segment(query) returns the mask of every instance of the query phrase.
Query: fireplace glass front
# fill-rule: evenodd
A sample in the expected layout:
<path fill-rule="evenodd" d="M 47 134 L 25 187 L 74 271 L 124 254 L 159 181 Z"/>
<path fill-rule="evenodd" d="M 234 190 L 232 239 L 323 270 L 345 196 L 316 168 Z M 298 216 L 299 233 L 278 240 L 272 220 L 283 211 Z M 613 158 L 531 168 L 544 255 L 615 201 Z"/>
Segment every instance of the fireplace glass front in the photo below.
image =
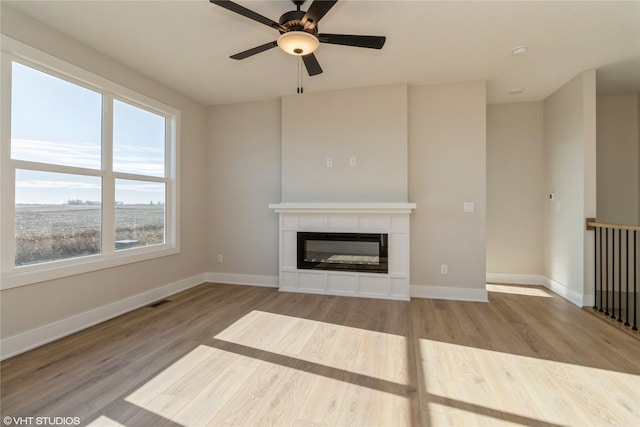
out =
<path fill-rule="evenodd" d="M 311 269 L 381 273 L 388 274 L 388 234 L 360 233 L 331 233 L 297 232 L 297 269 Z"/>

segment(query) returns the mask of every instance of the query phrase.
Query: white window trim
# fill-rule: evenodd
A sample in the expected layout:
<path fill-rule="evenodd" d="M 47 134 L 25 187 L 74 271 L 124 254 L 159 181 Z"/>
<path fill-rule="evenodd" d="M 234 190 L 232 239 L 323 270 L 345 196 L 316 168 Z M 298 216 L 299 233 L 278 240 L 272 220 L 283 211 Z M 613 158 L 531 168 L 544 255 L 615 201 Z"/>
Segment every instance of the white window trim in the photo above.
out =
<path fill-rule="evenodd" d="M 4 35 L 0 34 L 1 57 L 0 64 L 0 92 L 2 96 L 0 102 L 0 259 L 0 290 L 8 289 L 46 281 L 176 254 L 180 252 L 179 239 L 179 155 L 180 111 L 148 97 Z M 14 266 L 15 242 L 15 182 L 14 169 L 19 168 L 29 168 L 29 162 L 11 159 L 11 132 L 10 128 L 11 90 L 11 64 L 13 60 L 99 92 L 108 100 L 118 99 L 157 113 L 167 118 L 166 150 L 166 178 L 159 178 L 158 182 L 166 182 L 166 211 L 165 244 L 116 251 L 103 245 L 101 254 L 17 267 Z M 103 165 L 102 176 L 107 178 L 102 186 L 112 186 L 110 178 L 137 179 L 153 180 L 152 177 L 126 173 L 117 173 Z M 110 199 L 103 199 L 103 215 L 114 215 L 105 204 L 104 200 L 111 203 Z M 66 170 L 75 169 L 81 172 L 82 168 L 62 167 Z M 44 167 L 54 171 L 58 168 L 53 165 Z M 105 126 L 106 132 L 111 132 L 110 126 Z M 107 119 L 113 115 L 109 111 Z M 93 176 L 97 171 L 91 170 Z M 105 151 L 103 146 L 103 154 L 108 155 Z M 38 166 L 39 171 L 45 169 Z"/>

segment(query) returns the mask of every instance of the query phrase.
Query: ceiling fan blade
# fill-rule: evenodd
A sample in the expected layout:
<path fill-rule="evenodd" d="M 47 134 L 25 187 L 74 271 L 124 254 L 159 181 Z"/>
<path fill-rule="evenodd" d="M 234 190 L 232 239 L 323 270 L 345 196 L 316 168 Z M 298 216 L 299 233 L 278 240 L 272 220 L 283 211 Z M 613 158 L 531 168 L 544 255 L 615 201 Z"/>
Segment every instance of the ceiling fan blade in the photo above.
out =
<path fill-rule="evenodd" d="M 307 28 L 311 29 L 315 27 L 325 14 L 336 4 L 338 0 L 315 0 L 311 5 L 302 19 L 301 24 Z"/>
<path fill-rule="evenodd" d="M 254 55 L 265 51 L 277 46 L 277 41 L 274 41 L 267 43 L 242 52 L 238 53 L 229 57 L 232 59 L 241 60 Z"/>
<path fill-rule="evenodd" d="M 228 0 L 210 0 L 210 2 L 231 11 L 275 29 L 286 31 L 284 27 L 278 23 L 255 12 L 248 9 L 238 4 Z"/>
<path fill-rule="evenodd" d="M 324 43 L 342 45 L 366 48 L 381 49 L 384 45 L 387 37 L 381 36 L 351 35 L 337 34 L 318 34 L 318 38 L 320 42 Z"/>
<path fill-rule="evenodd" d="M 323 72 L 322 68 L 320 66 L 318 61 L 313 53 L 301 57 L 302 58 L 308 73 L 310 77 L 311 76 L 317 75 Z"/>

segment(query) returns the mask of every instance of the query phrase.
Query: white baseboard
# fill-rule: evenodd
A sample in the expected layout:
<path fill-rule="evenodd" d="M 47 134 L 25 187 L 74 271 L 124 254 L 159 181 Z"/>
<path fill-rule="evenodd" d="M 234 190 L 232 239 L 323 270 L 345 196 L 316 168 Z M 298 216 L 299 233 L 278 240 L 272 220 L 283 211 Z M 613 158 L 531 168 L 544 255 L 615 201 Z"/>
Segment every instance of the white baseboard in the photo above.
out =
<path fill-rule="evenodd" d="M 225 273 L 209 272 L 205 274 L 207 282 L 226 284 L 242 285 L 266 287 L 273 287 L 277 288 L 279 285 L 279 280 L 278 276 L 253 275 L 247 274 Z"/>
<path fill-rule="evenodd" d="M 553 280 L 543 275 L 520 274 L 498 273 L 487 273 L 487 283 L 509 284 L 524 285 L 540 285 L 545 287 L 572 303 L 580 307 L 594 305 L 593 296 L 584 296 L 573 290 L 563 283 Z"/>
<path fill-rule="evenodd" d="M 526 285 L 534 285 L 541 286 L 545 285 L 545 278 L 543 275 L 527 274 L 498 273 L 486 272 L 486 281 L 489 283 L 505 284 Z"/>
<path fill-rule="evenodd" d="M 544 280 L 544 286 L 565 299 L 579 307 L 583 307 L 585 302 L 582 294 L 580 294 L 571 289 L 566 285 L 560 282 L 558 282 L 549 278 L 545 277 Z M 591 301 L 591 305 L 594 303 Z"/>
<path fill-rule="evenodd" d="M 206 282 L 205 274 L 200 274 L 171 283 L 82 313 L 0 340 L 0 360 L 22 353 L 94 325 L 118 316 L 174 294 Z"/>
<path fill-rule="evenodd" d="M 488 302 L 488 294 L 486 289 L 449 287 L 418 285 L 410 285 L 410 296 L 416 298 L 424 298 L 439 299 L 463 301 Z"/>
<path fill-rule="evenodd" d="M 509 284 L 524 285 L 539 285 L 543 286 L 572 303 L 580 307 L 594 305 L 593 296 L 584 296 L 571 289 L 566 285 L 542 275 L 513 274 L 501 273 L 487 273 L 487 283 Z"/>

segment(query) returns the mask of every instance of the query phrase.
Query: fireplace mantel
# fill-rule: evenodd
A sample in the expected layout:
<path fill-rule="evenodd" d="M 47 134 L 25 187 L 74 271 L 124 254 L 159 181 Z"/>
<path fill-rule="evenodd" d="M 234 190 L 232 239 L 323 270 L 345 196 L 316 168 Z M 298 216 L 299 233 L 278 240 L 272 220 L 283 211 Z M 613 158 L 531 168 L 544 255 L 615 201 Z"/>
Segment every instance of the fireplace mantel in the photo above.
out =
<path fill-rule="evenodd" d="M 279 291 L 354 296 L 405 300 L 409 300 L 409 216 L 416 205 L 412 203 L 401 202 L 361 203 L 286 202 L 268 205 L 279 215 Z M 297 269 L 297 235 L 298 231 L 334 233 L 379 233 L 388 234 L 389 243 L 388 260 L 388 274 L 358 272 L 306 270 Z"/>
<path fill-rule="evenodd" d="M 361 203 L 335 203 L 313 202 L 286 202 L 284 203 L 270 204 L 269 208 L 273 209 L 277 213 L 303 213 L 307 214 L 312 213 L 361 213 L 410 214 L 412 210 L 416 208 L 415 203 L 397 202 Z"/>

